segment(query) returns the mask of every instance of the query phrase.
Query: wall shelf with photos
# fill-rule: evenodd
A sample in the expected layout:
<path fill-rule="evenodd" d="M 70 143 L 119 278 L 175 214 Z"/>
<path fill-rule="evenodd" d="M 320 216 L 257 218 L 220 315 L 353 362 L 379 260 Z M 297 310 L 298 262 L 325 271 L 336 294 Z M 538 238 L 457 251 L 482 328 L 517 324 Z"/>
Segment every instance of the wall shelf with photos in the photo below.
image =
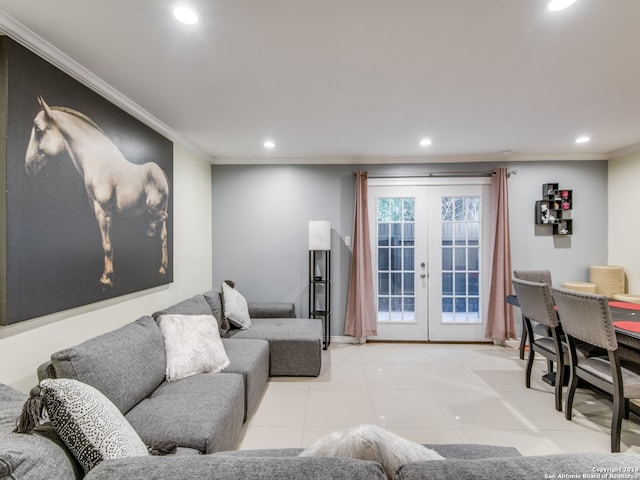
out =
<path fill-rule="evenodd" d="M 559 188 L 559 183 L 547 183 L 542 185 L 542 200 L 536 201 L 535 210 L 535 223 L 538 225 L 547 225 L 551 226 L 553 235 L 572 235 L 573 231 L 572 209 L 573 205 L 573 192 L 569 189 Z"/>

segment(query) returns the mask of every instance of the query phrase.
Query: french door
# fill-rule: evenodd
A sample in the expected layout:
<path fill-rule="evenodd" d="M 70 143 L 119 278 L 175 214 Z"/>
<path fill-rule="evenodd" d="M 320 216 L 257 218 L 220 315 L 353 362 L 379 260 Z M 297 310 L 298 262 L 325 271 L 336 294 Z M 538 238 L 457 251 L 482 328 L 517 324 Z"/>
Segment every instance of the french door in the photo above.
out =
<path fill-rule="evenodd" d="M 397 340 L 467 341 L 484 340 L 489 280 L 489 229 L 486 221 L 489 191 L 489 178 L 455 179 L 369 179 L 369 218 L 376 296 L 378 335 L 374 339 Z"/>

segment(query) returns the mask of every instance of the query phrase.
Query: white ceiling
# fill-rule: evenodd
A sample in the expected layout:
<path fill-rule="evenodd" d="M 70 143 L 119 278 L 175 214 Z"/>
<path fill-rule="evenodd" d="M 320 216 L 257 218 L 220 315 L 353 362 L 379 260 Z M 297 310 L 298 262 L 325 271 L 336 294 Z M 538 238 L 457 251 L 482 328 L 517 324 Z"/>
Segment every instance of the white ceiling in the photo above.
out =
<path fill-rule="evenodd" d="M 201 22 L 192 27 L 177 23 L 170 12 L 176 3 L 169 0 L 0 0 L 0 29 L 20 41 L 86 73 L 90 72 L 141 115 L 164 126 L 173 138 L 216 163 L 241 162 L 246 158 L 324 160 L 429 162 L 495 159 L 584 159 L 609 158 L 633 150 L 640 142 L 640 0 L 579 0 L 573 7 L 555 14 L 546 11 L 547 0 L 187 0 L 199 13 Z M 270 137 L 278 144 L 274 151 L 266 151 L 261 144 Z M 576 145 L 573 140 L 584 133 L 592 137 L 591 143 Z M 430 147 L 419 147 L 418 140 L 425 135 L 434 141 Z"/>

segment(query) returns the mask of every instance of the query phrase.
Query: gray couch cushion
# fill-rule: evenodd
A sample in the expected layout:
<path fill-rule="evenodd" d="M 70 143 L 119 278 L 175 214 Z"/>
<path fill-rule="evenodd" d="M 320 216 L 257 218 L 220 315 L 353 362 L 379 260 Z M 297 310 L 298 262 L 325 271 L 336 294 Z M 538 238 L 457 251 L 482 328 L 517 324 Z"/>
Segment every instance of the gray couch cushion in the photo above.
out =
<path fill-rule="evenodd" d="M 625 467 L 636 469 L 640 466 L 640 455 L 628 454 L 588 453 L 586 454 L 565 454 L 538 456 L 508 457 L 467 460 L 455 460 L 419 462 L 402 466 L 396 472 L 395 480 L 438 480 L 442 479 L 471 480 L 493 480 L 497 479 L 524 480 L 548 478 L 557 478 L 558 473 L 568 478 L 587 478 L 582 475 L 599 475 L 594 469 L 599 469 L 603 472 Z M 595 478 L 610 478 L 605 475 Z"/>
<path fill-rule="evenodd" d="M 220 292 L 212 289 L 204 293 L 203 295 L 206 301 L 209 305 L 213 314 L 217 321 L 219 326 L 219 332 L 222 337 L 228 332 L 231 327 L 228 321 L 224 316 L 223 311 L 222 301 Z"/>
<path fill-rule="evenodd" d="M 267 458 L 263 457 L 245 458 L 221 455 L 203 455 L 195 457 L 153 457 L 107 461 L 102 463 L 87 475 L 86 480 L 146 480 L 150 479 L 161 480 L 202 480 L 235 479 L 268 480 L 332 480 L 337 479 L 360 480 L 386 480 L 386 476 L 378 463 L 373 462 L 339 458 L 317 458 L 309 457 Z"/>
<path fill-rule="evenodd" d="M 424 444 L 424 446 L 434 450 L 447 459 L 473 459 L 503 457 L 515 457 L 520 456 L 519 451 L 513 447 L 498 446 L 479 444 Z M 296 456 L 303 452 L 304 448 L 281 448 L 277 449 L 265 449 L 243 450 L 229 451 L 217 453 L 216 455 L 222 455 L 248 457 L 267 457 Z"/>
<path fill-rule="evenodd" d="M 28 397 L 29 396 L 12 388 L 4 384 L 0 384 L 0 431 L 5 432 L 11 432 L 16 426 L 16 420 L 20 415 L 24 404 Z"/>
<path fill-rule="evenodd" d="M 212 315 L 212 310 L 202 294 L 197 294 L 190 298 L 177 303 L 160 311 L 153 313 L 153 318 L 156 319 L 160 316 L 166 314 L 200 315 Z"/>
<path fill-rule="evenodd" d="M 40 480 L 44 479 L 67 480 L 80 480 L 84 474 L 66 448 L 38 435 L 32 434 L 17 434 L 0 431 L 0 479 L 25 480 Z"/>
<path fill-rule="evenodd" d="M 205 453 L 235 448 L 244 418 L 244 383 L 242 375 L 226 373 L 204 373 L 195 375 L 173 382 L 163 382 L 151 396 L 137 405 L 126 415 L 127 419 L 146 444 L 150 445 L 160 441 L 176 441 L 180 447 L 193 448 Z"/>
<path fill-rule="evenodd" d="M 165 378 L 166 363 L 163 338 L 155 321 L 148 315 L 115 330 L 90 339 L 74 347 L 54 353 L 51 357 L 57 378 L 72 378 L 93 386 L 113 402 L 121 412 L 125 413 L 156 389 Z"/>
<path fill-rule="evenodd" d="M 295 318 L 295 305 L 292 303 L 249 303 L 249 313 L 252 318 Z"/>
<path fill-rule="evenodd" d="M 242 374 L 245 387 L 245 420 L 256 410 L 267 384 L 269 373 L 269 344 L 266 340 L 248 339 L 223 339 L 222 341 L 230 363 L 222 372 Z"/>
<path fill-rule="evenodd" d="M 270 346 L 270 376 L 316 376 L 320 374 L 321 360 L 322 320 L 318 319 L 286 318 L 254 318 L 250 329 L 244 330 L 231 330 L 227 335 L 234 339 L 247 338 L 268 340 Z"/>
<path fill-rule="evenodd" d="M 519 451 L 513 447 L 478 444 L 425 444 L 425 446 L 434 450 L 447 459 L 477 459 L 503 457 L 516 457 L 521 455 Z"/>

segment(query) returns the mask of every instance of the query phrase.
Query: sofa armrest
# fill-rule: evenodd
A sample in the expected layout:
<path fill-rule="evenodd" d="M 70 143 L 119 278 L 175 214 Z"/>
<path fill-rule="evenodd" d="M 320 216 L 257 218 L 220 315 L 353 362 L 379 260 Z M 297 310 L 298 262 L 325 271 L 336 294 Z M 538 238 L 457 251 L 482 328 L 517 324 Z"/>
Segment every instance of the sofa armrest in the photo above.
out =
<path fill-rule="evenodd" d="M 478 459 L 474 460 L 452 460 L 419 462 L 403 465 L 396 471 L 395 480 L 493 480 L 498 479 L 523 480 L 550 478 L 559 478 L 560 473 L 566 478 L 610 478 L 609 474 L 625 474 L 631 476 L 623 478 L 638 478 L 640 461 L 640 455 L 632 454 L 597 453 L 580 453 L 576 454 L 562 454 Z"/>
<path fill-rule="evenodd" d="M 88 473 L 84 480 L 212 480 L 217 479 L 280 480 L 318 479 L 373 480 L 387 480 L 380 464 L 375 462 L 338 458 L 291 457 L 260 457 L 246 458 L 211 454 L 205 455 L 180 457 L 168 456 L 158 456 L 138 457 L 103 461 Z"/>
<path fill-rule="evenodd" d="M 292 303 L 248 303 L 249 314 L 251 318 L 295 318 L 295 305 Z"/>
<path fill-rule="evenodd" d="M 38 366 L 37 371 L 38 380 L 49 379 L 49 378 L 54 379 L 56 378 L 56 374 L 55 370 L 51 361 L 48 361 Z"/>

